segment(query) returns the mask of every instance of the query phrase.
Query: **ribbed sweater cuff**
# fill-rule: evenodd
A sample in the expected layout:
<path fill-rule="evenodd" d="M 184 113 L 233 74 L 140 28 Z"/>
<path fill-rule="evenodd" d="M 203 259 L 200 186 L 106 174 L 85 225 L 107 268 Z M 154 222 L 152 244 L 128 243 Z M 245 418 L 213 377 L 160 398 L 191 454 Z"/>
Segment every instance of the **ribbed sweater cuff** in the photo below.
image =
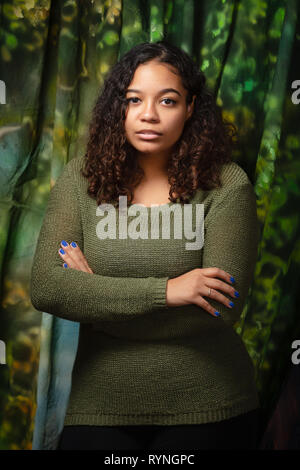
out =
<path fill-rule="evenodd" d="M 169 277 L 164 277 L 162 278 L 153 278 L 152 290 L 153 294 L 153 303 L 154 307 L 163 307 L 168 308 L 166 301 L 166 294 L 167 282 L 169 279 Z"/>

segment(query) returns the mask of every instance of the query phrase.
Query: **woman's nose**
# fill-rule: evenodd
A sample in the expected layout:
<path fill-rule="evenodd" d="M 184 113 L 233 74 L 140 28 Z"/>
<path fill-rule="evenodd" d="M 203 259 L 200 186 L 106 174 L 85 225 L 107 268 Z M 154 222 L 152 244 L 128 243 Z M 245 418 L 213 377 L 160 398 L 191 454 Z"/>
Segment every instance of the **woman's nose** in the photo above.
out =
<path fill-rule="evenodd" d="M 155 104 L 149 101 L 144 103 L 141 112 L 141 119 L 150 120 L 158 120 L 159 118 L 157 110 Z"/>

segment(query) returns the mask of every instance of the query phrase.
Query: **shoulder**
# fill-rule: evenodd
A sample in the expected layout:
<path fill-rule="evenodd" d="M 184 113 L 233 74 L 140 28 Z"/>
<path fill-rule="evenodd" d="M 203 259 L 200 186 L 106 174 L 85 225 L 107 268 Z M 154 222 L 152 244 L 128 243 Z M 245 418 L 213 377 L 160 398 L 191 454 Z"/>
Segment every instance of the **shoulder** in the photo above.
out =
<path fill-rule="evenodd" d="M 68 191 L 73 192 L 85 184 L 87 180 L 80 172 L 84 159 L 83 157 L 74 157 L 65 164 L 59 175 L 56 179 L 52 186 L 51 191 L 54 191 L 56 193 L 59 191 L 65 192 Z"/>
<path fill-rule="evenodd" d="M 81 169 L 83 169 L 85 160 L 85 157 L 81 155 L 82 156 L 76 156 L 74 157 L 70 160 L 68 162 L 65 166 L 63 170 L 63 174 L 68 178 L 68 181 L 74 185 L 79 189 L 85 191 L 87 187 L 88 183 L 88 180 L 81 173 Z"/>
<path fill-rule="evenodd" d="M 226 207 L 230 208 L 239 212 L 253 208 L 253 213 L 256 206 L 256 195 L 252 184 L 246 172 L 235 162 L 230 162 L 223 165 L 221 170 L 220 177 L 221 186 L 217 187 L 205 192 L 205 199 L 207 206 L 207 211 L 216 214 L 215 209 L 222 210 Z"/>
<path fill-rule="evenodd" d="M 223 165 L 220 173 L 221 187 L 225 189 L 233 189 L 239 186 L 248 185 L 253 186 L 247 174 L 236 162 L 230 162 Z"/>
<path fill-rule="evenodd" d="M 80 170 L 83 166 L 85 158 L 84 157 L 84 156 L 79 156 L 74 157 L 70 160 L 68 162 L 65 166 L 64 170 L 71 176 L 75 176 L 80 174 Z"/>
<path fill-rule="evenodd" d="M 220 173 L 220 181 L 221 185 L 217 187 L 213 188 L 209 190 L 198 189 L 196 193 L 196 199 L 200 201 L 205 200 L 209 206 L 213 203 L 217 203 L 225 197 L 225 198 L 235 193 L 236 194 L 246 189 L 247 192 L 254 194 L 254 189 L 252 184 L 246 172 L 235 162 L 231 161 L 222 165 Z"/>
<path fill-rule="evenodd" d="M 225 199 L 232 198 L 238 199 L 243 196 L 246 195 L 248 199 L 255 199 L 255 195 L 254 188 L 247 174 L 236 162 L 230 162 L 223 165 L 220 174 L 220 178 L 221 186 L 208 191 L 208 197 L 213 200 L 217 204 Z"/>

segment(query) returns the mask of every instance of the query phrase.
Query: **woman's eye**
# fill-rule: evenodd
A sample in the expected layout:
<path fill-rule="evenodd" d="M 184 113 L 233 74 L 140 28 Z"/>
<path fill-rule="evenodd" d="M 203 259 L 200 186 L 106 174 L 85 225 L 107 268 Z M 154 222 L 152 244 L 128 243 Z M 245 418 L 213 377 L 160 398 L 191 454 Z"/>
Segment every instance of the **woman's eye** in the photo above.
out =
<path fill-rule="evenodd" d="M 162 100 L 165 101 L 171 102 L 172 105 L 173 104 L 177 103 L 176 102 L 176 101 L 169 98 L 166 98 Z M 167 103 L 168 104 L 170 104 L 171 103 Z"/>
<path fill-rule="evenodd" d="M 127 102 L 131 102 L 131 100 L 139 100 L 139 98 L 135 97 L 130 97 L 132 98 L 128 98 L 127 101 Z M 137 101 L 133 102 L 136 103 L 136 102 Z"/>

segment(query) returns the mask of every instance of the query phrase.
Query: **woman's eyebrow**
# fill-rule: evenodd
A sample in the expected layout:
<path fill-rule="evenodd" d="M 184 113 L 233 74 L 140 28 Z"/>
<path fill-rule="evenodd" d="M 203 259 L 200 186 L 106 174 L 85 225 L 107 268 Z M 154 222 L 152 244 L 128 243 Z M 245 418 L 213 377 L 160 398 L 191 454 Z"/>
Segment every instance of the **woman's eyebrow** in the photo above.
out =
<path fill-rule="evenodd" d="M 181 95 L 176 89 L 172 88 L 165 88 L 167 89 L 159 90 L 161 91 L 157 94 L 162 94 L 170 92 L 172 92 L 177 93 L 180 97 Z M 142 93 L 140 90 L 136 89 L 127 89 L 127 92 L 131 92 Z"/>

